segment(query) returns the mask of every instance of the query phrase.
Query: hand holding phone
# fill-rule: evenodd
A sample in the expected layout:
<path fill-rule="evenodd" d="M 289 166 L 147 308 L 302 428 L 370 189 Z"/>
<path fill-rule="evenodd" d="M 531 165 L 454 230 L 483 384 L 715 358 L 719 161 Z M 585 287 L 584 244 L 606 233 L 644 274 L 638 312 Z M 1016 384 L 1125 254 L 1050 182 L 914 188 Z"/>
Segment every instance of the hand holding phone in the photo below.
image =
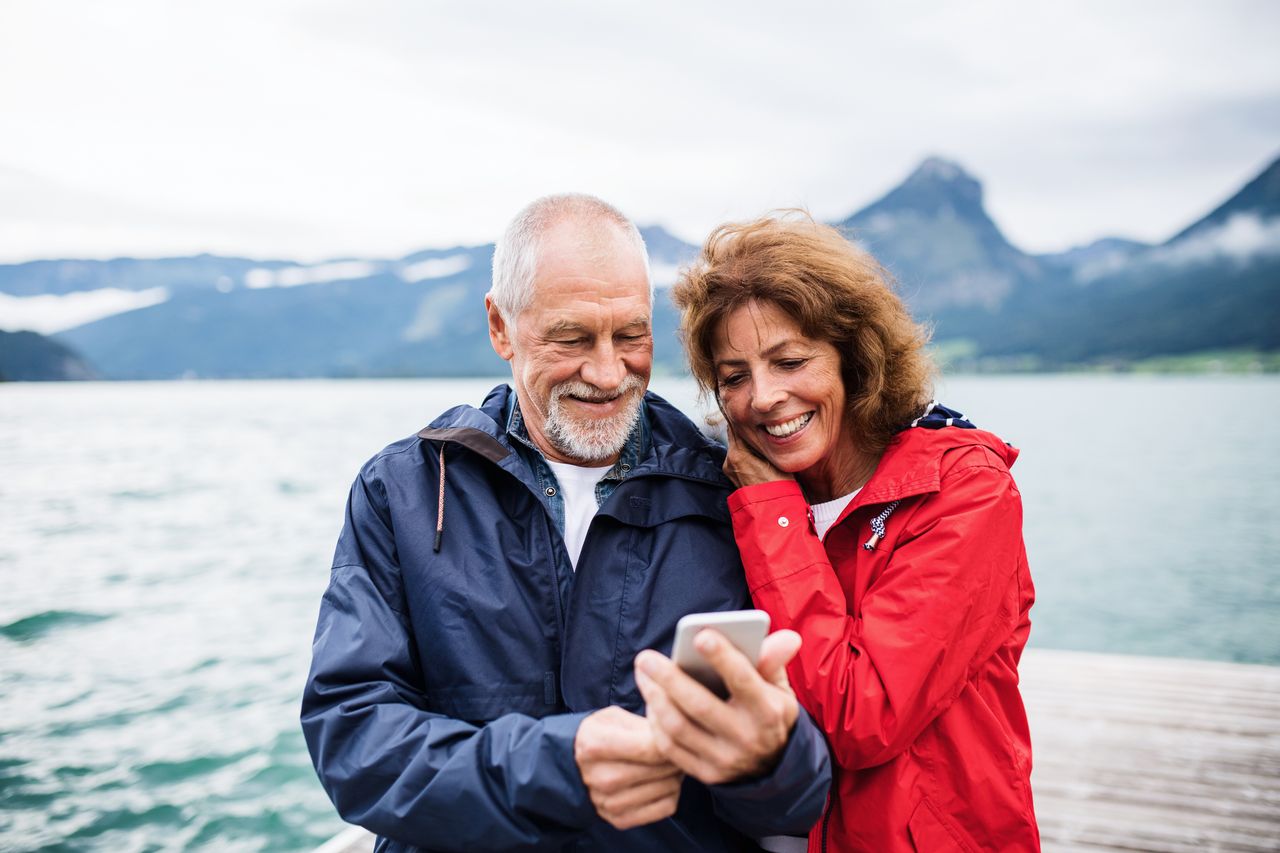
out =
<path fill-rule="evenodd" d="M 687 614 L 677 622 L 672 659 L 678 666 L 720 698 L 728 698 L 728 691 L 720 675 L 710 663 L 694 646 L 694 639 L 698 632 L 706 628 L 716 629 L 734 646 L 746 656 L 754 668 L 757 664 L 761 645 L 768 632 L 770 621 L 769 615 L 760 609 Z"/>
<path fill-rule="evenodd" d="M 672 659 L 654 650 L 644 650 L 636 656 L 636 680 L 659 751 L 683 771 L 710 786 L 766 774 L 776 763 L 800 712 L 784 670 L 801 646 L 800 635 L 787 629 L 768 636 L 769 617 L 761 611 L 730 611 L 726 612 L 692 614 L 678 623 Z M 723 685 L 720 673 L 734 686 L 731 696 Z M 722 698 L 708 696 L 708 689 Z M 700 632 L 702 641 L 694 644 Z"/>

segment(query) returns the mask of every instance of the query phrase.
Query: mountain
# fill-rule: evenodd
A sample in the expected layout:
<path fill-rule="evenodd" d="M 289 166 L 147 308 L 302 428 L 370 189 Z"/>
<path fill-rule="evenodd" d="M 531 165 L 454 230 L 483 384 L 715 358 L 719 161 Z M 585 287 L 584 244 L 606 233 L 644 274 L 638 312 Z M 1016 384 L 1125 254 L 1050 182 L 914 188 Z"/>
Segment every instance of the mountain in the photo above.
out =
<path fill-rule="evenodd" d="M 1009 243 L 984 208 L 982 185 L 957 164 L 936 157 L 925 160 L 903 183 L 881 198 L 837 224 L 885 264 L 897 280 L 900 291 L 917 314 L 928 316 L 953 308 L 997 309 L 1015 289 L 1041 282 L 1046 274 L 1038 262 Z"/>
<path fill-rule="evenodd" d="M 63 344 L 34 332 L 26 331 L 12 332 L 0 331 L 0 381 L 88 380 L 98 378 L 97 374 L 79 355 Z"/>
<path fill-rule="evenodd" d="M 1274 163 L 1221 205 L 1158 246 L 1114 237 L 1056 254 L 1032 256 L 1010 243 L 985 209 L 982 184 L 956 163 L 930 157 L 890 192 L 836 224 L 869 248 L 895 275 L 906 300 L 946 352 L 970 354 L 960 367 L 1032 365 L 1049 368 L 1128 362 L 1148 357 L 1229 348 L 1280 351 L 1280 164 Z M 57 335 L 109 378 L 502 375 L 507 367 L 489 348 L 483 307 L 493 246 L 432 248 L 394 259 L 336 259 L 314 264 L 201 255 L 192 258 L 40 261 L 0 267 L 0 305 L 11 329 L 21 310 L 34 317 L 51 305 L 82 323 Z M 684 367 L 676 330 L 679 319 L 665 288 L 699 250 L 656 225 L 643 228 L 659 293 L 655 308 L 655 371 L 682 372 Z"/>
<path fill-rule="evenodd" d="M 1275 221 L 1280 218 L 1280 158 L 1277 158 L 1255 178 L 1217 208 L 1170 239 L 1167 243 L 1174 243 L 1227 224 L 1234 219 L 1249 217 L 1265 221 Z"/>
<path fill-rule="evenodd" d="M 1037 256 L 1037 260 L 1047 268 L 1065 276 L 1078 283 L 1087 283 L 1119 270 L 1132 260 L 1135 255 L 1152 247 L 1149 243 L 1118 237 L 1109 237 L 1096 240 L 1088 244 L 1057 253 Z"/>
<path fill-rule="evenodd" d="M 57 295 L 111 288 L 132 291 L 163 287 L 173 292 L 217 287 L 220 283 L 224 288 L 242 280 L 247 272 L 254 269 L 275 270 L 296 265 L 288 261 L 261 261 L 204 254 L 192 257 L 149 259 L 120 258 L 109 260 L 42 260 L 10 265 L 0 265 L 0 292 L 16 296 Z"/>
<path fill-rule="evenodd" d="M 1030 357 L 1045 367 L 1116 362 L 1221 349 L 1280 350 L 1280 161 L 1275 162 L 1220 206 L 1158 246 L 1127 246 L 1120 261 L 1085 281 L 1087 286 L 1019 294 L 1002 306 L 998 316 L 973 336 L 981 353 L 993 358 Z"/>
<path fill-rule="evenodd" d="M 148 379 L 194 376 L 205 378 L 391 375 L 491 375 L 502 370 L 503 364 L 488 347 L 482 297 L 489 287 L 490 246 L 421 251 L 397 261 L 334 261 L 309 266 L 255 267 L 242 271 L 231 287 L 190 288 L 176 292 L 160 304 L 107 317 L 60 334 L 59 338 L 89 353 L 104 372 L 115 378 Z"/>

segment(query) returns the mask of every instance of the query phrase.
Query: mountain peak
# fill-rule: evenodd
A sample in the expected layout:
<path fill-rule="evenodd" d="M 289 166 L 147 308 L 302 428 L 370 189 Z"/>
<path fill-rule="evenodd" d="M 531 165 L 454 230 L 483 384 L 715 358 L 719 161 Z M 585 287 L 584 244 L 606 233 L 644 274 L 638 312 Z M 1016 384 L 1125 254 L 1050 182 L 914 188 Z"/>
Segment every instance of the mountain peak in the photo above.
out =
<path fill-rule="evenodd" d="M 919 165 L 908 178 L 907 182 L 920 181 L 951 182 L 961 180 L 973 181 L 974 179 L 956 162 L 937 156 L 930 156 Z"/>
<path fill-rule="evenodd" d="M 982 208 L 983 192 L 981 183 L 956 162 L 932 155 L 926 159 L 910 174 L 897 191 L 905 191 L 908 196 L 918 201 L 926 197 L 944 200 L 974 212 Z"/>
<path fill-rule="evenodd" d="M 911 308 L 928 313 L 952 306 L 997 307 L 1018 284 L 1039 278 L 1041 273 L 1037 263 L 1009 244 L 984 209 L 982 184 L 958 164 L 940 157 L 927 157 L 903 182 L 880 199 L 840 223 L 873 253 L 893 260 L 893 274 L 912 292 Z"/>
<path fill-rule="evenodd" d="M 957 217 L 977 224 L 981 227 L 994 229 L 983 207 L 983 191 L 981 183 L 956 162 L 932 155 L 926 159 L 899 185 L 873 204 L 852 216 L 842 224 L 856 226 L 865 226 L 868 218 L 876 214 L 912 212 L 932 217 L 939 215 Z"/>

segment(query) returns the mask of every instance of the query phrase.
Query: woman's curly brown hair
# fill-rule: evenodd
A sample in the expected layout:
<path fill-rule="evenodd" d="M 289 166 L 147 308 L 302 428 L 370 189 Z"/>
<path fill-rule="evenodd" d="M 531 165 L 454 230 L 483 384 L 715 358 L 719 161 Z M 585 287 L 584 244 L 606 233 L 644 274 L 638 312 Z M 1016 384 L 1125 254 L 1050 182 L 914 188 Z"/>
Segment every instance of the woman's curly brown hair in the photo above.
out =
<path fill-rule="evenodd" d="M 870 254 L 852 244 L 837 229 L 817 223 L 804 211 L 786 211 L 752 222 L 723 224 L 709 235 L 698 259 L 682 273 L 671 295 L 682 315 L 682 337 L 693 375 L 704 392 L 716 393 L 717 381 L 712 351 L 714 339 L 723 322 L 734 310 L 753 301 L 774 304 L 796 320 L 805 335 L 832 343 L 840 353 L 850 421 L 863 451 L 880 453 L 898 431 L 922 414 L 931 396 L 934 365 L 925 348 L 929 333 L 913 320 L 892 285 L 890 275 Z"/>

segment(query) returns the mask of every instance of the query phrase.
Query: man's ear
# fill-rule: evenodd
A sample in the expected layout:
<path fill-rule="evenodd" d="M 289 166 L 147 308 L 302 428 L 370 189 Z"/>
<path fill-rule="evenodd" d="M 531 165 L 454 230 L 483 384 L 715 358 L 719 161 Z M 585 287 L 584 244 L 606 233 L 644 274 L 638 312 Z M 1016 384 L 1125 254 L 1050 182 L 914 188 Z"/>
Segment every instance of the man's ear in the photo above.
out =
<path fill-rule="evenodd" d="M 509 362 L 513 358 L 514 351 L 508 326 L 500 311 L 489 296 L 485 296 L 485 305 L 488 318 L 488 329 L 492 347 L 501 358 Z"/>

